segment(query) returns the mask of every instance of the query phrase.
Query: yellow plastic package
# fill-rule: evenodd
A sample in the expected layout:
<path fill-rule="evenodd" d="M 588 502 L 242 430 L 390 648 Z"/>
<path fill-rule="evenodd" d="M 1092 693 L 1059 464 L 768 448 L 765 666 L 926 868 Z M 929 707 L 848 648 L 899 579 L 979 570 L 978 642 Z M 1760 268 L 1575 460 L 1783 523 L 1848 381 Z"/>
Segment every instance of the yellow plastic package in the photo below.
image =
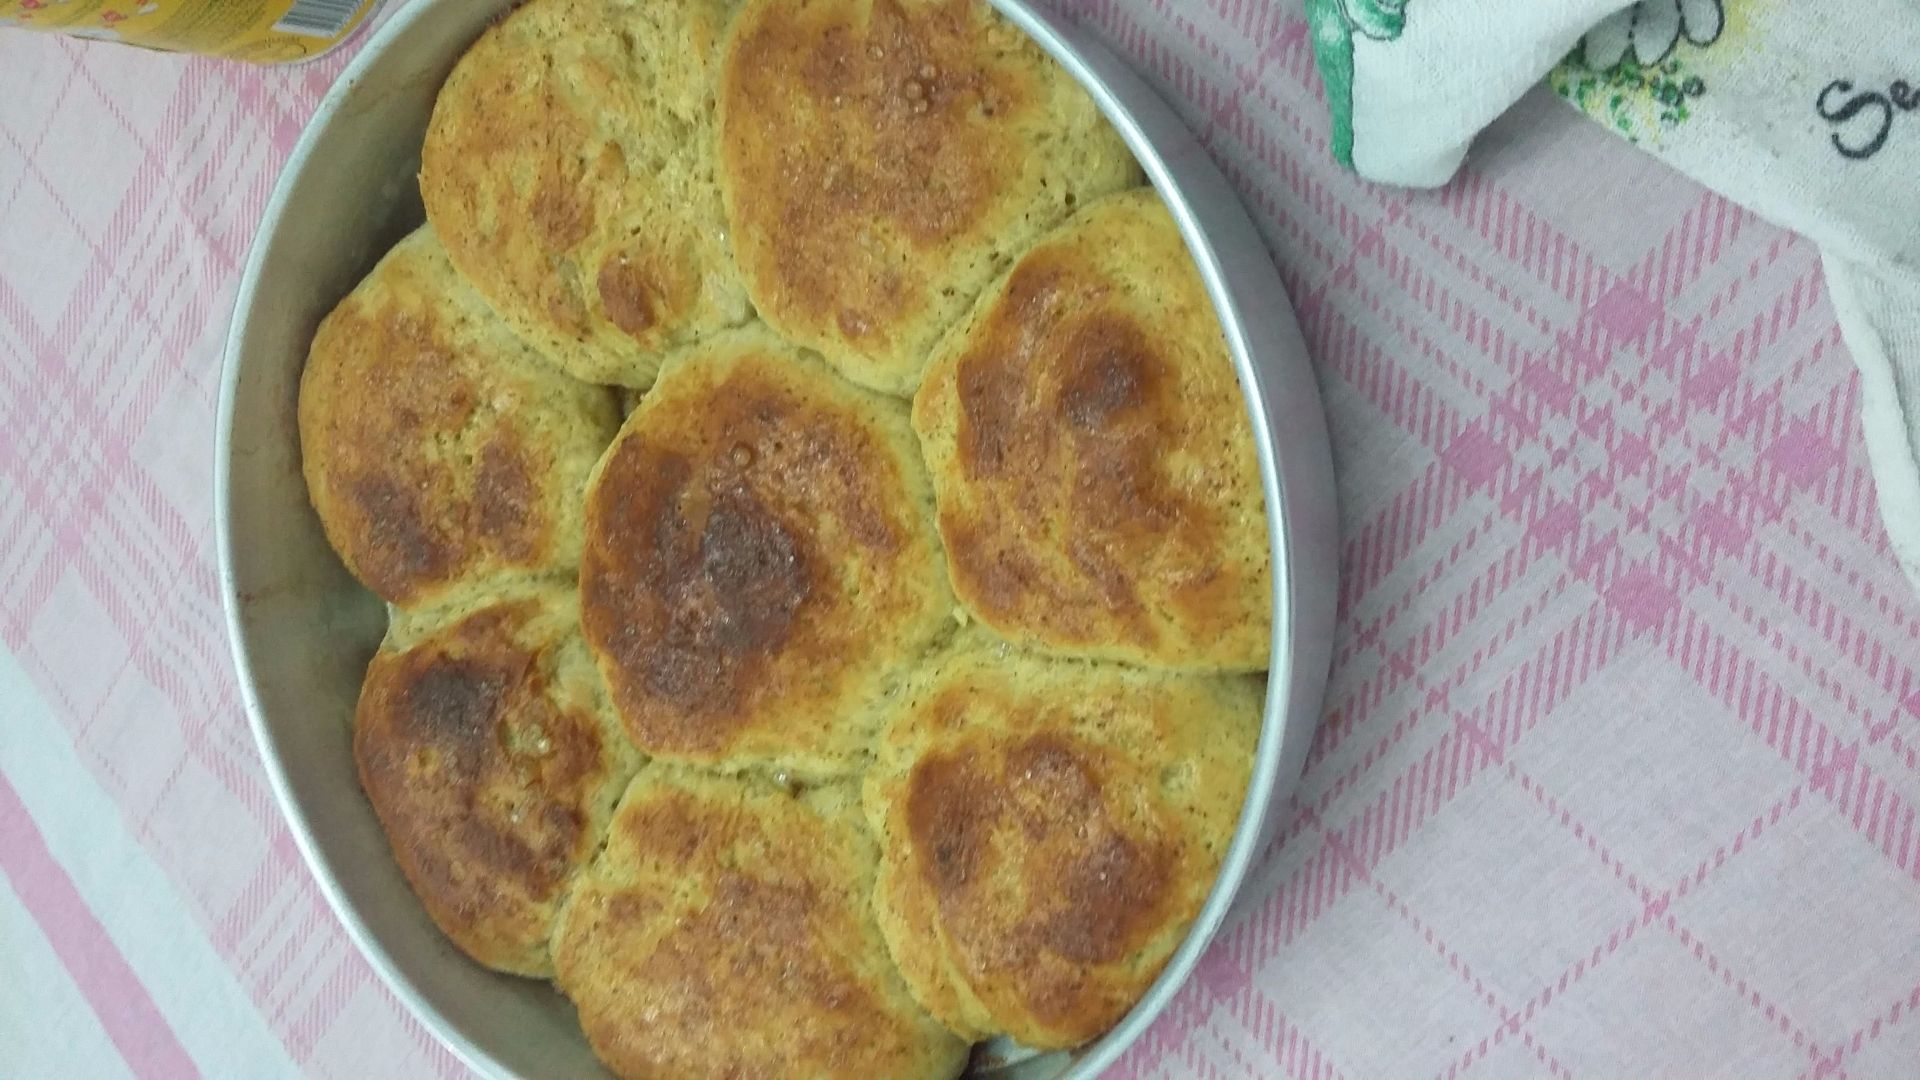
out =
<path fill-rule="evenodd" d="M 48 30 L 85 38 L 112 40 L 154 49 L 192 53 L 264 64 L 295 62 L 320 56 L 344 41 L 383 0 L 0 0 L 0 27 Z"/>

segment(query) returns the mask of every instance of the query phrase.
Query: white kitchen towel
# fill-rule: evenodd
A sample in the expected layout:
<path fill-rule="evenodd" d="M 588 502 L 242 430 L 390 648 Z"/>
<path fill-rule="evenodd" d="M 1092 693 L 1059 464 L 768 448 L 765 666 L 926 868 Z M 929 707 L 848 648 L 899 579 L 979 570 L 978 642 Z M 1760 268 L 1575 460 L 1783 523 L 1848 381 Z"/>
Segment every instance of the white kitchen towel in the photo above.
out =
<path fill-rule="evenodd" d="M 1333 150 L 1344 163 L 1376 182 L 1422 187 L 1442 184 L 1456 171 L 1475 135 L 1540 80 L 1593 119 L 1758 214 L 1804 234 L 1822 246 L 1834 305 L 1863 379 L 1863 425 L 1887 530 L 1909 576 L 1920 587 L 1920 0 L 1322 0 L 1306 0 L 1316 53 L 1332 114 Z"/>

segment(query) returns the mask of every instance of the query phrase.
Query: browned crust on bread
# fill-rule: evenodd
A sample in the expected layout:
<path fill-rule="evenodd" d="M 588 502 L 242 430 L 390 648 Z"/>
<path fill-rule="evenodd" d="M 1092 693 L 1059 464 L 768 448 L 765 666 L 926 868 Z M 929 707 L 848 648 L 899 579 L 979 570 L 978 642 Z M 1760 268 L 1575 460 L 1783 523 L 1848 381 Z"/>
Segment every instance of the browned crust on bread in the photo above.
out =
<path fill-rule="evenodd" d="M 572 875 L 594 851 L 614 786 L 631 772 L 631 752 L 619 744 L 590 690 L 564 680 L 555 653 L 573 633 L 571 617 L 553 614 L 538 599 L 520 599 L 477 611 L 400 652 L 382 652 L 371 662 L 356 715 L 354 750 L 362 784 L 381 822 L 404 874 L 434 920 L 466 952 L 484 965 L 519 974 L 550 974 L 547 944 L 557 904 Z"/>
<path fill-rule="evenodd" d="M 566 379 L 513 337 L 455 274 L 433 235 L 424 229 L 403 242 L 321 323 L 303 375 L 299 406 L 303 467 L 311 499 L 331 541 L 353 574 L 383 599 L 404 606 L 430 602 L 460 582 L 499 572 L 559 573 L 577 564 L 581 490 L 592 463 L 618 422 L 607 392 Z"/>
<path fill-rule="evenodd" d="M 438 97 L 423 149 L 421 187 L 429 218 L 445 238 L 454 263 L 515 329 L 577 378 L 640 387 L 650 384 L 661 360 L 706 332 L 745 321 L 749 311 L 724 236 L 724 217 L 713 175 L 713 63 L 731 6 L 722 0 L 531 0 L 486 31 L 457 64 Z"/>
<path fill-rule="evenodd" d="M 1259 717 L 1258 689 L 1246 678 L 1181 676 L 1014 654 L 981 638 L 948 652 L 908 683 L 891 711 L 878 763 L 865 781 L 866 815 L 882 839 L 883 861 L 875 902 L 890 948 L 918 999 L 941 1021 L 970 1039 L 1005 1034 L 1030 1047 L 1076 1046 L 1110 1028 L 1136 1003 L 1186 933 L 1216 874 L 1244 793 Z"/>
<path fill-rule="evenodd" d="M 976 0 L 841 0 L 803 4 L 761 0 L 746 5 L 730 36 L 721 76 L 721 177 L 743 273 L 764 319 L 799 342 L 824 350 L 852 379 L 888 392 L 910 392 L 934 338 L 1020 246 L 1065 215 L 1075 199 L 1122 188 L 1134 178 L 1131 159 L 1076 85 L 1024 35 Z"/>
<path fill-rule="evenodd" d="M 560 984 L 579 1007 L 583 1027 L 602 1060 L 624 1077 L 944 1077 L 956 1074 L 965 1059 L 964 1045 L 918 1009 L 890 964 L 867 901 L 876 853 L 848 803 L 816 794 L 801 799 L 738 781 L 676 775 L 652 766 L 635 781 L 613 824 L 609 845 L 571 902 L 555 947 Z"/>
<path fill-rule="evenodd" d="M 715 765 L 791 750 L 791 763 L 805 772 L 845 773 L 862 751 L 862 719 L 889 673 L 915 658 L 941 624 L 950 602 L 931 529 L 927 485 L 898 404 L 852 388 L 765 331 L 734 333 L 670 370 L 632 418 L 604 460 L 590 493 L 583 587 L 585 628 L 631 735 L 647 752 Z"/>
<path fill-rule="evenodd" d="M 1058 652 L 1194 670 L 1258 670 L 1267 660 L 1271 578 L 1257 459 L 1245 406 L 1213 309 L 1172 220 L 1150 192 L 1118 196 L 1096 205 L 1026 255 L 938 350 L 914 409 L 939 498 L 939 523 L 957 596 L 985 624 L 1022 643 Z"/>

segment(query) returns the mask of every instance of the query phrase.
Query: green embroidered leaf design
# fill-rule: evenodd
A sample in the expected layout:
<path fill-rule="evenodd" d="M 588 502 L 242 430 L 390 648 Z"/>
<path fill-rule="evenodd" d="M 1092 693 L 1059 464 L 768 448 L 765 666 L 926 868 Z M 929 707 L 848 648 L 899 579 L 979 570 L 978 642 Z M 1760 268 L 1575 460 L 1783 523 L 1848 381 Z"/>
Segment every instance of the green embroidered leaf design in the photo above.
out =
<path fill-rule="evenodd" d="M 1548 75 L 1552 90 L 1591 116 L 1605 122 L 1618 133 L 1636 143 L 1684 123 L 1691 115 L 1691 104 L 1706 93 L 1704 81 L 1688 72 L 1680 56 L 1670 55 L 1655 65 L 1642 65 L 1630 54 L 1612 67 L 1598 72 L 1585 65 L 1578 50 Z"/>
<path fill-rule="evenodd" d="M 1352 32 L 1340 0 L 1307 0 L 1307 15 L 1312 36 L 1316 65 L 1323 80 L 1331 122 L 1331 150 L 1336 160 L 1348 168 L 1353 168 L 1352 91 L 1354 78 Z"/>
<path fill-rule="evenodd" d="M 1404 30 L 1407 0 L 1344 0 L 1343 5 L 1350 24 L 1357 32 L 1375 40 L 1390 41 L 1398 38 Z"/>
<path fill-rule="evenodd" d="M 1404 31 L 1407 0 L 1306 0 L 1306 12 L 1311 32 L 1317 66 L 1325 86 L 1331 122 L 1331 149 L 1337 161 L 1349 168 L 1353 167 L 1352 153 L 1354 137 L 1352 121 L 1354 65 L 1354 36 L 1358 34 L 1375 41 L 1393 41 Z"/>

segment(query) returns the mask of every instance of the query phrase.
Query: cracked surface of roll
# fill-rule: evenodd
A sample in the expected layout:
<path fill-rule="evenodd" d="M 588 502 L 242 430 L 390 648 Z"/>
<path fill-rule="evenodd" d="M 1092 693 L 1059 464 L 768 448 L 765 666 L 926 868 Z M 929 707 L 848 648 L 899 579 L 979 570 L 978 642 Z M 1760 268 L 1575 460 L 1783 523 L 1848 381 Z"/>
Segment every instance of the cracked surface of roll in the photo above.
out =
<path fill-rule="evenodd" d="M 876 858 L 873 842 L 861 828 L 851 784 L 790 795 L 760 781 L 721 778 L 650 764 L 637 775 L 613 819 L 608 843 L 570 897 L 553 944 L 559 986 L 576 1004 L 587 1036 L 601 1058 L 621 1077 L 855 1077 L 867 1080 L 940 1080 L 958 1075 L 966 1060 L 967 1046 L 918 1007 L 889 958 L 869 903 Z"/>
<path fill-rule="evenodd" d="M 939 498 L 938 521 L 955 593 L 972 615 L 1010 640 L 1050 652 L 1194 671 L 1256 671 L 1268 665 L 1272 600 L 1267 524 L 1252 428 L 1217 316 L 1176 225 L 1152 191 L 1142 189 L 1095 203 L 1027 253 L 940 345 L 914 404 L 914 421 Z"/>
<path fill-rule="evenodd" d="M 639 762 L 608 707 L 577 629 L 577 601 L 571 590 L 551 589 L 472 601 L 458 600 L 434 615 L 399 619 L 370 666 L 356 713 L 353 748 L 360 778 L 408 882 L 438 926 L 465 952 L 487 967 L 532 977 L 552 974 L 549 945 L 558 902 L 571 878 L 595 852 L 617 798 Z"/>
<path fill-rule="evenodd" d="M 875 904 L 891 952 L 920 1002 L 948 1027 L 972 1040 L 1002 1033 L 1035 1048 L 1070 1048 L 1106 1032 L 1138 1000 L 1180 943 L 1205 900 L 1237 821 L 1258 733 L 1262 698 L 1259 680 L 1245 676 L 1182 676 L 1090 662 L 1039 658 L 971 634 L 913 678 L 895 700 L 876 765 L 864 779 L 864 807 L 883 850 Z"/>
<path fill-rule="evenodd" d="M 302 377 L 298 410 L 303 469 L 310 497 L 330 541 L 351 572 L 382 599 L 403 606 L 431 603 L 461 584 L 503 574 L 564 574 L 577 566 L 581 542 L 582 496 L 588 474 L 620 422 L 609 392 L 568 378 L 519 341 L 456 274 L 431 229 L 421 228 L 397 245 L 319 327 Z"/>
<path fill-rule="evenodd" d="M 444 238 L 454 263 L 520 334 L 581 380 L 645 387 L 663 359 L 708 331 L 745 322 L 751 313 L 728 250 L 722 206 L 713 172 L 714 64 L 732 4 L 722 0 L 529 0 L 484 34 L 464 55 L 439 93 L 422 153 L 421 188 L 429 218 Z"/>
<path fill-rule="evenodd" d="M 891 681 L 951 623 L 952 605 L 932 521 L 931 493 L 902 402 L 856 388 L 760 325 L 719 336 L 668 368 L 625 425 L 590 482 L 582 579 L 584 627 L 631 737 L 648 754 L 735 771 L 759 765 L 815 778 L 851 774 L 869 753 L 879 699 Z"/>
<path fill-rule="evenodd" d="M 933 342 L 1007 262 L 1080 203 L 1139 182 L 1138 165 L 1083 89 L 1033 42 L 980 0 L 749 0 L 729 35 L 721 72 L 720 178 L 741 270 L 761 316 L 788 337 L 826 353 L 849 378 L 882 391 L 911 394 Z"/>

